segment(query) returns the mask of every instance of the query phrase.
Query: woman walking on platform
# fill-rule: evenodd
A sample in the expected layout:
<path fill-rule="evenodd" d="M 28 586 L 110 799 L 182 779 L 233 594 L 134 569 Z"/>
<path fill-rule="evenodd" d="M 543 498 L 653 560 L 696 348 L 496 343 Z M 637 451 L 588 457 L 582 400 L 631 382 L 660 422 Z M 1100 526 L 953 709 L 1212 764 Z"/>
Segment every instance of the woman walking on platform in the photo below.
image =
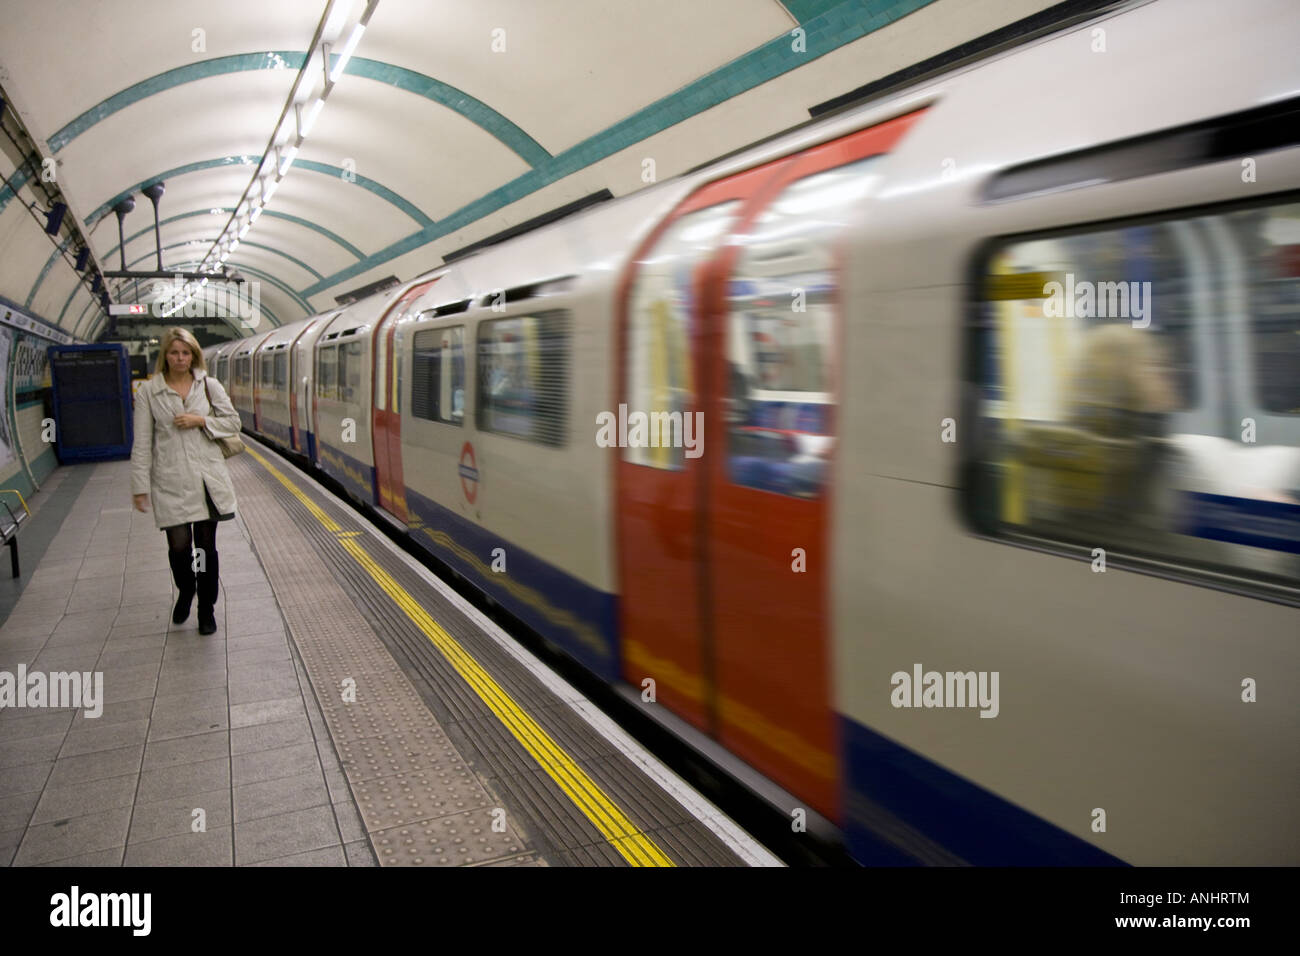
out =
<path fill-rule="evenodd" d="M 132 463 L 132 490 L 135 508 L 144 513 L 152 494 L 156 524 L 167 535 L 170 566 L 179 592 L 172 619 L 178 625 L 188 618 L 193 597 L 198 594 L 199 633 L 206 635 L 216 632 L 214 609 L 218 591 L 219 562 L 215 544 L 216 522 L 233 518 L 236 504 L 233 486 L 217 439 L 239 435 L 241 421 L 222 384 L 207 375 L 203 354 L 194 335 L 182 328 L 170 328 L 161 344 L 156 374 L 138 389 L 135 399 Z"/>

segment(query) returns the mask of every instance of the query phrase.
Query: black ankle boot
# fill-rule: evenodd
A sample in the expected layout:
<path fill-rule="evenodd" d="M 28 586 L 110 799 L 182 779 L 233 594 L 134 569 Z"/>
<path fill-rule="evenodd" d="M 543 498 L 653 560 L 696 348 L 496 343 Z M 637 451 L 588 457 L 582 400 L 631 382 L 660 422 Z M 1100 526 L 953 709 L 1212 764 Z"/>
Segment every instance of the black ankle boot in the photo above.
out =
<path fill-rule="evenodd" d="M 196 593 L 196 579 L 189 554 L 175 553 L 168 550 L 169 561 L 178 592 L 178 596 L 172 618 L 173 624 L 180 624 L 188 620 L 192 602 Z"/>
<path fill-rule="evenodd" d="M 217 631 L 214 608 L 218 593 L 219 571 L 219 562 L 217 552 L 213 550 L 205 555 L 205 568 L 197 574 L 198 613 L 199 629 L 200 635 L 210 635 Z"/>

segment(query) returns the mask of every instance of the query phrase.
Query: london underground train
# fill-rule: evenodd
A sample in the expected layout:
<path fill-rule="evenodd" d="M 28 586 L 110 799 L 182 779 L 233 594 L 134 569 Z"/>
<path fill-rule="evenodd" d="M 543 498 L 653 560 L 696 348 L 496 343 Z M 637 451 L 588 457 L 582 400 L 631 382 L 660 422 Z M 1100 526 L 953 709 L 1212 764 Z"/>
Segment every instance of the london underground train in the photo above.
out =
<path fill-rule="evenodd" d="M 1300 24 L 1287 1 L 1247 4 L 1143 3 L 1043 38 L 434 269 L 387 292 L 207 352 L 251 433 L 300 455 L 595 675 L 613 684 L 655 683 L 656 702 L 836 826 L 861 863 L 1280 865 L 1300 862 L 1296 781 L 1300 615 Z M 491 572 L 493 549 L 505 548 L 507 573 Z"/>

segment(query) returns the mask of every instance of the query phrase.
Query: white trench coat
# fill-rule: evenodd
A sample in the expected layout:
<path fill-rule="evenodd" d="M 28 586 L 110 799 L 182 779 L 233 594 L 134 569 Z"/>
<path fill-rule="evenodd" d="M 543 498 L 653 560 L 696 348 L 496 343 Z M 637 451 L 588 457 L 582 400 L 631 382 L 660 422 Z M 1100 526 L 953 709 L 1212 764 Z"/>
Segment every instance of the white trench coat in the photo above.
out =
<path fill-rule="evenodd" d="M 239 435 L 241 421 L 222 384 L 202 370 L 192 369 L 194 380 L 185 400 L 165 382 L 163 374 L 157 372 L 135 392 L 134 437 L 132 456 L 132 495 L 148 494 L 158 529 L 186 523 L 210 520 L 204 493 L 205 485 L 219 514 L 233 514 L 237 508 L 234 490 L 221 450 L 214 439 Z M 172 423 L 176 415 L 184 413 L 204 416 L 207 422 L 203 428 L 181 429 Z"/>

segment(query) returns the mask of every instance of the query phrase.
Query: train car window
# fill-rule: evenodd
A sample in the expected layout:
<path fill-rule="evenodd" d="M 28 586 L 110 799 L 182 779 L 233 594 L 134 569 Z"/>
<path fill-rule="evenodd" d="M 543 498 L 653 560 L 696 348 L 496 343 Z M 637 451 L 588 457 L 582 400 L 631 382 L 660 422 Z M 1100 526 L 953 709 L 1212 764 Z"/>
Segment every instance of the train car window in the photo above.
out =
<path fill-rule="evenodd" d="M 545 445 L 562 446 L 566 443 L 569 369 L 568 351 L 571 319 L 568 311 L 556 310 L 536 314 L 481 322 L 478 327 L 478 384 L 477 425 L 480 430 L 509 435 Z"/>
<path fill-rule="evenodd" d="M 728 428 L 728 475 L 734 484 L 796 497 L 813 498 L 822 494 L 834 445 L 833 426 L 836 387 L 833 379 L 835 280 L 829 240 L 846 224 L 845 212 L 868 191 L 876 179 L 870 168 L 880 160 L 878 156 L 809 175 L 789 184 L 759 216 L 747 234 L 728 285 L 729 320 L 727 350 L 729 375 Z"/>
<path fill-rule="evenodd" d="M 287 386 L 287 374 L 288 358 L 287 353 L 283 351 L 279 351 L 274 357 L 274 388 L 284 390 Z"/>
<path fill-rule="evenodd" d="M 646 256 L 640 260 L 629 300 L 625 346 L 626 375 L 629 412 L 644 412 L 655 433 L 644 442 L 630 442 L 620 451 L 624 460 L 634 464 L 666 470 L 680 470 L 685 466 L 684 416 L 694 411 L 695 399 L 689 336 L 695 269 L 714 249 L 732 223 L 741 203 L 737 199 L 691 212 L 672 222 Z"/>
<path fill-rule="evenodd" d="M 983 262 L 982 293 L 973 324 L 968 367 L 979 402 L 964 490 L 971 520 L 985 533 L 1046 539 L 1265 583 L 1266 587 L 1295 588 L 1300 579 L 1300 202 L 1290 197 L 1267 206 L 1167 216 L 1160 220 L 1010 240 L 1000 243 Z"/>
<path fill-rule="evenodd" d="M 412 415 L 423 419 L 462 426 L 464 419 L 465 395 L 464 325 L 445 328 L 427 329 L 416 333 L 414 337 L 412 394 Z"/>
<path fill-rule="evenodd" d="M 260 357 L 260 384 L 264 387 L 271 387 L 273 380 L 273 356 L 269 354 L 265 354 Z"/>

